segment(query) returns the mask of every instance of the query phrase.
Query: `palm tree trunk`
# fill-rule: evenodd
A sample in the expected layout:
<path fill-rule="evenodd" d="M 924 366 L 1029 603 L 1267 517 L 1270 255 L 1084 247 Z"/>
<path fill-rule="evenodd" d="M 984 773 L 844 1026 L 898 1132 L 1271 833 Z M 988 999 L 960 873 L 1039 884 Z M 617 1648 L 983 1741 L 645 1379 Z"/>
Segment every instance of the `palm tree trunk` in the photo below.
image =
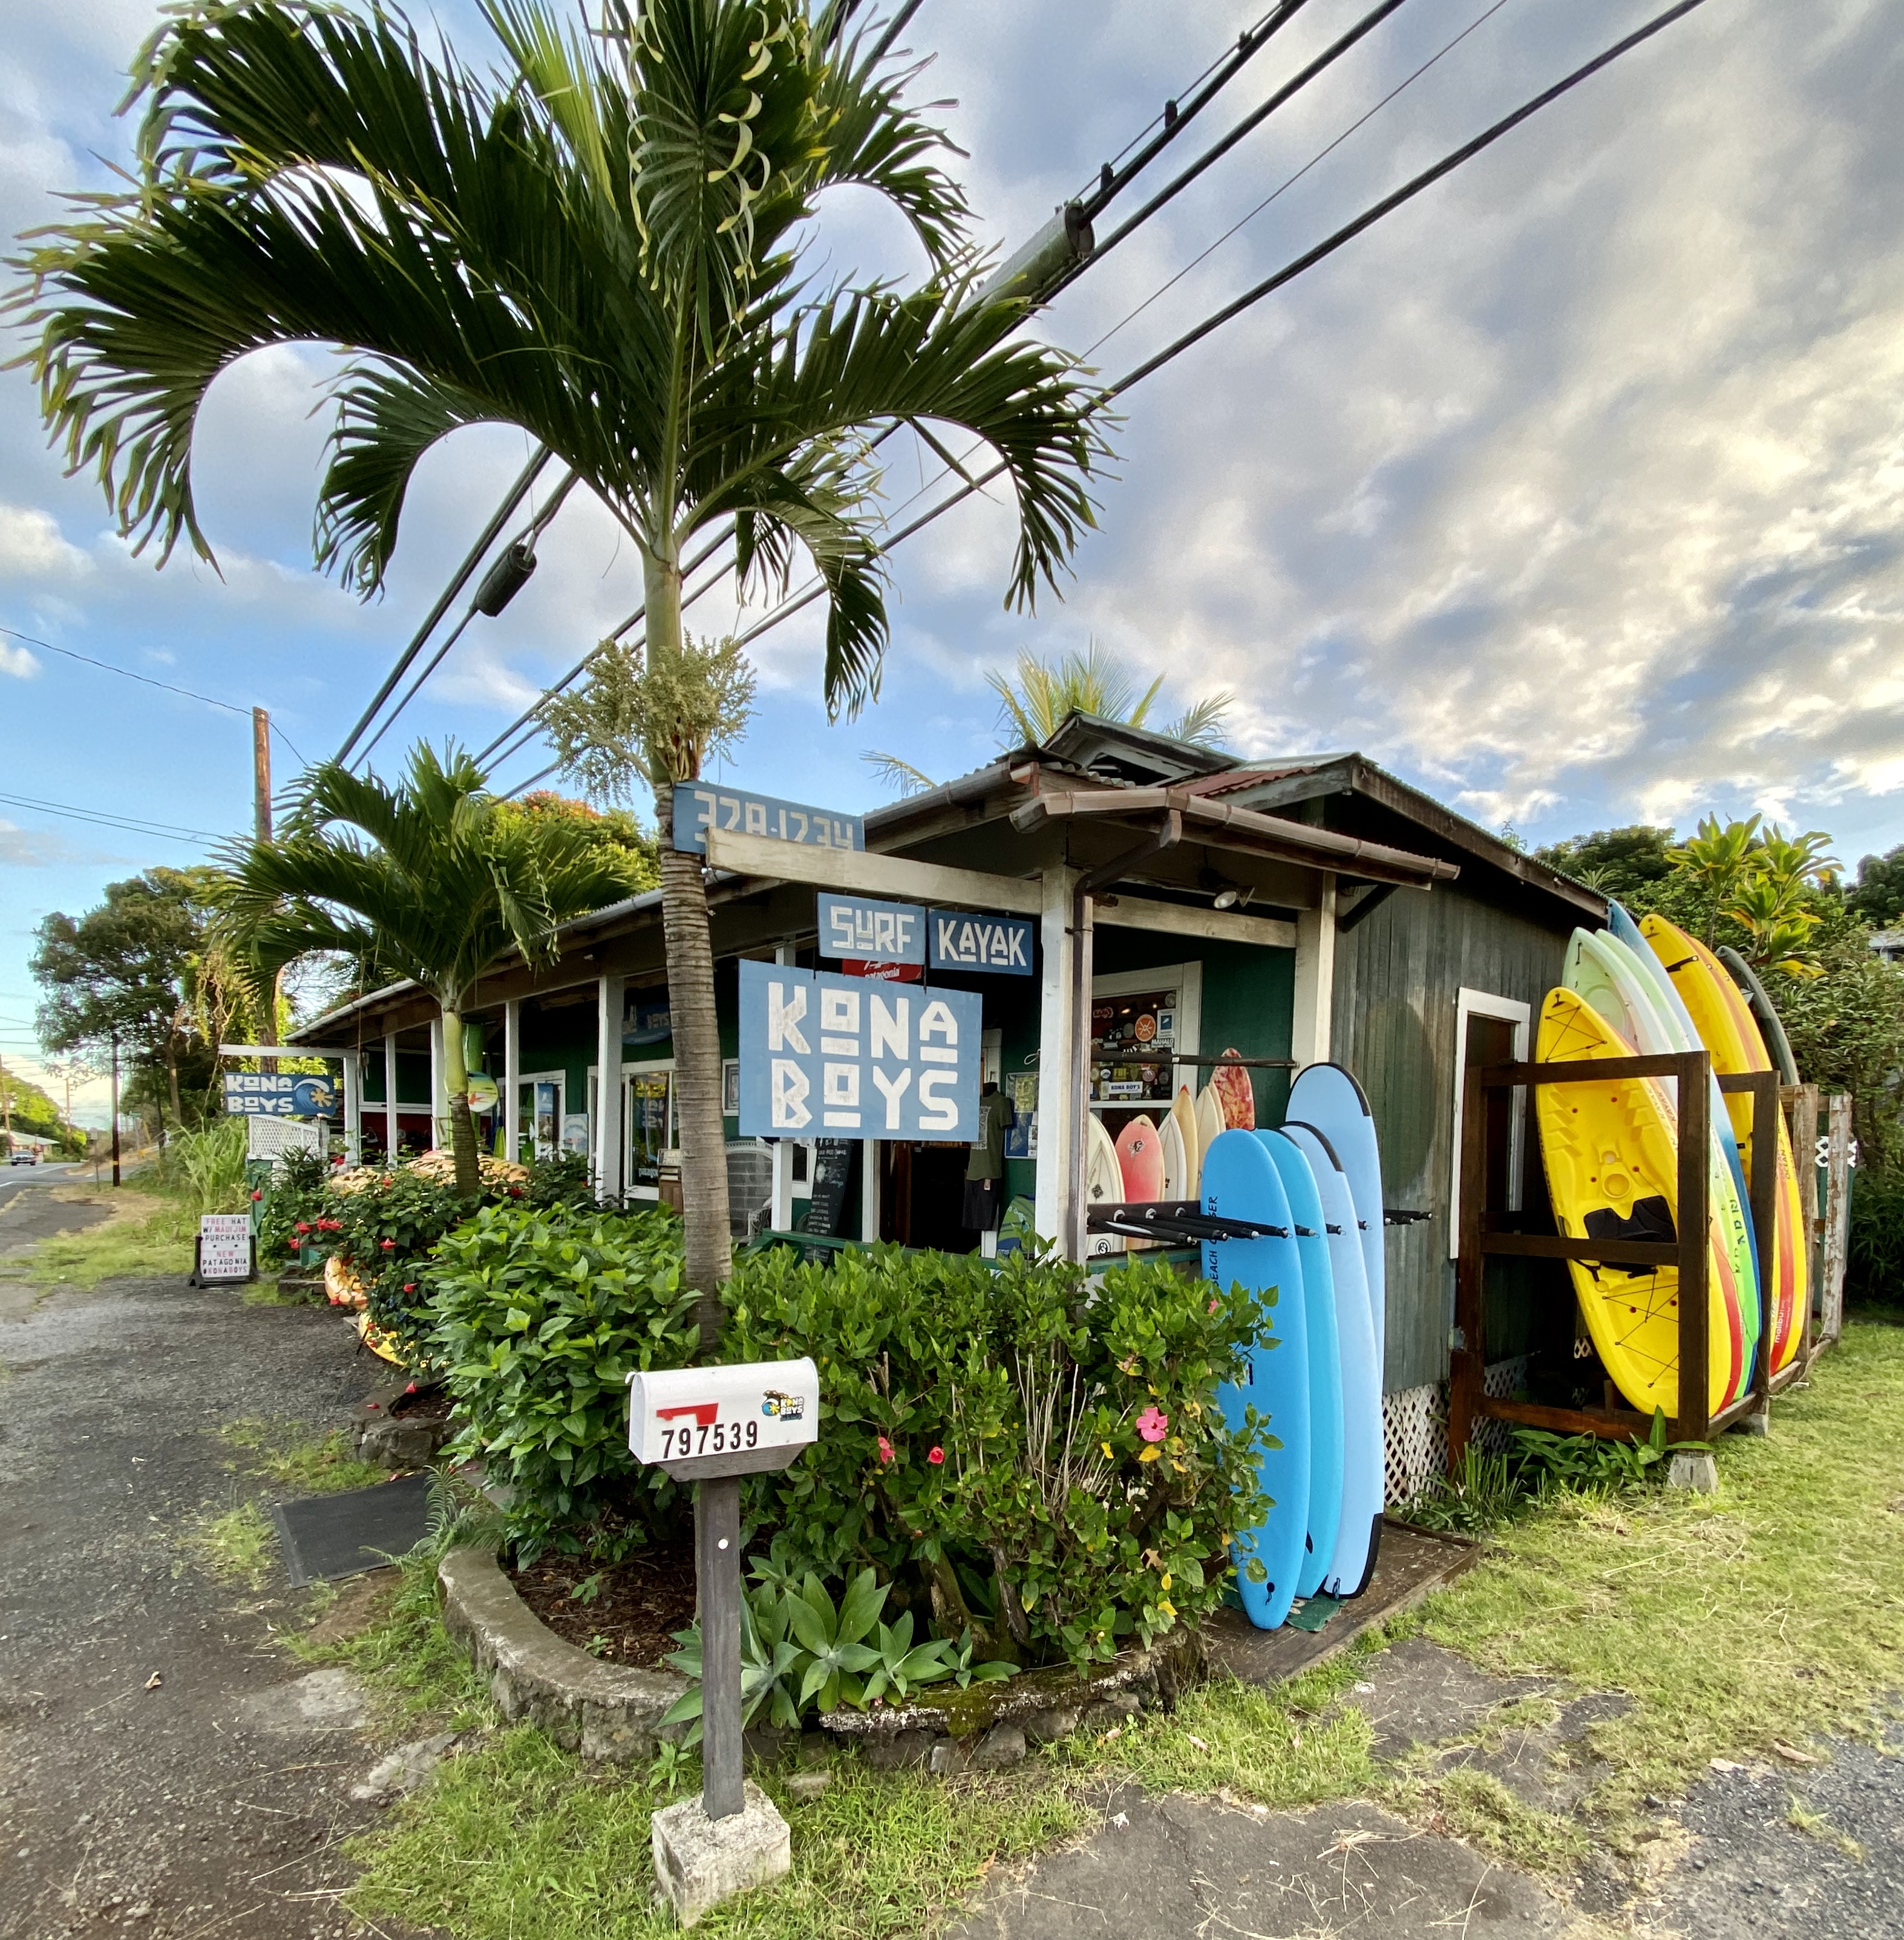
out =
<path fill-rule="evenodd" d="M 460 1197 L 473 1197 L 481 1190 L 477 1143 L 468 1097 L 468 1081 L 460 1011 L 447 1000 L 442 1004 L 444 1074 L 457 1192 Z"/>
<path fill-rule="evenodd" d="M 675 853 L 672 840 L 673 782 L 696 776 L 678 772 L 684 763 L 657 761 L 658 744 L 650 754 L 654 782 L 670 1010 L 675 1058 L 676 1107 L 680 1140 L 687 1286 L 698 1295 L 696 1311 L 703 1357 L 719 1341 L 725 1319 L 719 1292 L 732 1267 L 720 1081 L 721 1063 L 708 908 L 700 862 L 695 856 Z M 681 654 L 680 569 L 676 558 L 658 559 L 651 554 L 645 561 L 647 648 L 651 669 L 658 657 Z"/>

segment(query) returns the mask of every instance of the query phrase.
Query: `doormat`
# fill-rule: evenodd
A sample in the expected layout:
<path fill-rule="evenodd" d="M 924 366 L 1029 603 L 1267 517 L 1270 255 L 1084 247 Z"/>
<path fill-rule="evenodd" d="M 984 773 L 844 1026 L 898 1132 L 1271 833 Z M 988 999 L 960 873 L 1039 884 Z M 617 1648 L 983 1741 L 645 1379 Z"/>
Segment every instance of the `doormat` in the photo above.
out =
<path fill-rule="evenodd" d="M 1341 1607 L 1342 1600 L 1320 1594 L 1308 1599 L 1292 1611 L 1287 1621 L 1295 1629 L 1312 1633 L 1320 1630 Z"/>
<path fill-rule="evenodd" d="M 432 1478 L 426 1472 L 366 1488 L 273 1505 L 272 1514 L 282 1542 L 290 1582 L 294 1588 L 346 1577 L 382 1567 L 413 1548 L 427 1533 L 429 1493 Z"/>

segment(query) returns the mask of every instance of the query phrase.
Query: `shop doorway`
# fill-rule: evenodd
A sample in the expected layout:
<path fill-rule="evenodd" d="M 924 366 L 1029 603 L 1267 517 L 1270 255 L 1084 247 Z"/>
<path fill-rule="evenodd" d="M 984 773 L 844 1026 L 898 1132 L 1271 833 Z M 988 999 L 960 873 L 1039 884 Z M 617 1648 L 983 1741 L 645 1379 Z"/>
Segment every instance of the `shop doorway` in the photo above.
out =
<path fill-rule="evenodd" d="M 969 1149 L 966 1145 L 887 1141 L 879 1146 L 880 1173 L 880 1238 L 910 1247 L 958 1252 L 975 1250 L 976 1237 L 963 1225 L 964 1176 Z"/>

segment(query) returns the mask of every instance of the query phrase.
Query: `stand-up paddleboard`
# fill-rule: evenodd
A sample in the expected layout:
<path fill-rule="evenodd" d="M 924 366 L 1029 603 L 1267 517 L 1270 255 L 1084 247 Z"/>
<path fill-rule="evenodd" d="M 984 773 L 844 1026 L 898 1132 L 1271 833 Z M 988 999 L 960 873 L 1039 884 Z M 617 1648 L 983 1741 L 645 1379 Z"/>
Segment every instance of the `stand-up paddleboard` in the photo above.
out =
<path fill-rule="evenodd" d="M 1296 1594 L 1305 1598 L 1316 1593 L 1333 1558 L 1339 1530 L 1343 1481 L 1343 1409 L 1340 1350 L 1329 1238 L 1320 1196 L 1309 1161 L 1294 1142 L 1280 1131 L 1259 1129 L 1255 1135 L 1271 1153 L 1289 1200 L 1300 1259 L 1309 1376 L 1311 1460 L 1307 1536 Z"/>
<path fill-rule="evenodd" d="M 1684 1002 L 1646 935 L 1620 903 L 1608 899 L 1610 933 L 1628 953 L 1647 981 L 1663 1017 L 1681 1038 L 1677 1049 L 1689 1051 L 1701 1048 L 1701 1036 Z M 1717 1084 L 1718 1070 L 1714 1066 L 1709 1097 L 1709 1121 L 1714 1128 L 1750 1231 L 1750 1191 L 1732 1115 Z M 1756 1278 L 1756 1236 L 1753 1240 Z"/>
<path fill-rule="evenodd" d="M 1163 1197 L 1167 1200 L 1180 1201 L 1194 1197 L 1193 1182 L 1190 1179 L 1180 1130 L 1174 1115 L 1167 1112 L 1162 1115 L 1158 1128 L 1164 1176 Z"/>
<path fill-rule="evenodd" d="M 1196 1129 L 1200 1153 L 1206 1156 L 1214 1140 L 1226 1128 L 1221 1100 L 1212 1087 L 1207 1085 L 1197 1097 L 1195 1107 Z"/>
<path fill-rule="evenodd" d="M 1770 1071 L 1774 1068 L 1745 996 L 1709 949 L 1656 914 L 1644 920 L 1641 928 L 1684 1001 L 1719 1072 L 1729 1074 Z M 1771 1367 L 1775 1371 L 1790 1362 L 1802 1338 L 1799 1321 L 1810 1295 L 1796 1168 L 1782 1112 L 1775 1114 L 1774 1274 L 1769 1307 Z M 1749 1166 L 1754 1138 L 1751 1100 L 1737 1094 L 1727 1095 L 1743 1158 Z"/>
<path fill-rule="evenodd" d="M 1697 1041 L 1686 1042 L 1676 1017 L 1655 999 L 1652 983 L 1637 954 L 1614 936 L 1575 930 L 1565 957 L 1563 984 L 1585 999 L 1628 1049 L 1644 1055 L 1664 1054 L 1698 1048 Z M 1759 1334 L 1756 1256 L 1750 1216 L 1735 1173 L 1739 1158 L 1720 1130 L 1730 1125 L 1722 1110 L 1713 1109 L 1709 1130 L 1708 1188 L 1712 1216 L 1730 1259 L 1739 1309 L 1735 1320 L 1742 1341 L 1741 1380 L 1749 1380 Z M 1676 1087 L 1671 1079 L 1646 1081 L 1660 1093 L 1677 1129 Z"/>
<path fill-rule="evenodd" d="M 1255 1098 L 1248 1069 L 1239 1062 L 1218 1063 L 1210 1077 L 1210 1090 L 1218 1102 L 1226 1128 L 1249 1130 L 1256 1129 Z M 1231 1047 L 1222 1054 L 1225 1060 L 1240 1060 L 1241 1053 Z"/>
<path fill-rule="evenodd" d="M 1170 1118 L 1176 1128 L 1184 1158 L 1183 1185 L 1179 1197 L 1188 1200 L 1198 1197 L 1202 1148 L 1194 1097 L 1188 1085 L 1179 1086 L 1171 1105 Z"/>
<path fill-rule="evenodd" d="M 1658 1086 L 1642 1078 L 1548 1084 L 1533 1087 L 1543 1163 L 1557 1225 L 1564 1236 L 1671 1242 L 1678 1230 L 1677 1130 Z M 1574 1260 L 1567 1264 L 1594 1344 L 1616 1386 L 1642 1415 L 1679 1414 L 1679 1275 L 1677 1266 L 1627 1266 Z M 1631 1053 L 1603 1018 L 1573 990 L 1551 990 L 1541 1009 L 1535 1057 L 1541 1063 L 1625 1058 Z M 1708 1396 L 1713 1405 L 1737 1391 L 1743 1356 L 1729 1259 L 1714 1221 L 1708 1220 Z"/>
<path fill-rule="evenodd" d="M 1375 1568 L 1385 1493 L 1381 1377 L 1367 1292 L 1366 1271 L 1349 1183 L 1329 1141 L 1309 1125 L 1286 1122 L 1283 1133 L 1308 1162 L 1320 1200 L 1329 1255 L 1337 1322 L 1343 1418 L 1342 1495 L 1336 1545 L 1320 1586 L 1329 1594 L 1345 1597 L 1359 1594 Z"/>
<path fill-rule="evenodd" d="M 1342 1065 L 1325 1062 L 1311 1065 L 1298 1074 L 1291 1087 L 1285 1118 L 1311 1125 L 1327 1140 L 1345 1175 L 1355 1206 L 1357 1231 L 1362 1249 L 1379 1380 L 1385 1366 L 1385 1221 L 1377 1133 L 1368 1100 L 1356 1078 Z"/>
<path fill-rule="evenodd" d="M 1115 1141 L 1124 1197 L 1127 1202 L 1152 1202 L 1164 1197 L 1165 1166 L 1161 1142 L 1156 1126 L 1146 1114 L 1139 1114 L 1121 1129 Z M 1130 1238 L 1126 1245 L 1134 1249 L 1146 1247 L 1149 1242 Z"/>
<path fill-rule="evenodd" d="M 1118 1203 L 1124 1198 L 1124 1185 L 1116 1148 L 1097 1112 L 1087 1112 L 1085 1197 L 1088 1206 Z M 1087 1257 L 1098 1256 L 1127 1250 L 1125 1240 L 1110 1233 L 1087 1233 L 1085 1244 Z"/>
<path fill-rule="evenodd" d="M 1245 1386 L 1219 1386 L 1218 1400 L 1232 1429 L 1244 1425 L 1246 1408 L 1253 1406 L 1269 1421 L 1268 1441 L 1258 1457 L 1261 1487 L 1274 1504 L 1261 1526 L 1236 1533 L 1237 1589 L 1247 1616 L 1259 1628 L 1273 1629 L 1283 1623 L 1293 1600 L 1305 1550 L 1311 1478 L 1311 1434 L 1304 1305 L 1299 1256 L 1289 1204 L 1277 1168 L 1263 1145 L 1250 1132 L 1228 1131 L 1217 1138 L 1204 1158 L 1204 1211 L 1281 1227 L 1284 1235 L 1207 1243 L 1204 1264 L 1209 1277 L 1225 1289 L 1237 1283 L 1262 1293 L 1275 1289 L 1277 1297 L 1249 1355 L 1250 1380 Z"/>
<path fill-rule="evenodd" d="M 1716 953 L 1744 994 L 1783 1086 L 1796 1087 L 1801 1081 L 1790 1041 L 1776 1007 L 1756 972 L 1738 951 L 1729 945 L 1722 945 Z"/>

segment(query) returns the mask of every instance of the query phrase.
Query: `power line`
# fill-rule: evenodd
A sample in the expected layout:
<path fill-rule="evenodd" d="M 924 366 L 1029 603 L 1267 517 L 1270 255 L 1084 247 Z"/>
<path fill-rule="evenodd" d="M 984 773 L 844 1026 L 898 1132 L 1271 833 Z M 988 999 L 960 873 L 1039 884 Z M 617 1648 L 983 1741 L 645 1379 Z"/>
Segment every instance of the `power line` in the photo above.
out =
<path fill-rule="evenodd" d="M 1429 57 L 1243 215 L 1086 349 L 1082 356 L 1088 358 L 1307 174 L 1454 48 L 1509 3 L 1507 0 L 1494 0 L 1491 5 Z"/>
<path fill-rule="evenodd" d="M 528 493 L 551 456 L 547 447 L 539 447 L 459 567 L 458 570 L 434 604 L 333 759 L 342 764 L 389 696 L 508 520 Z"/>
<path fill-rule="evenodd" d="M 1209 316 L 1101 392 L 1092 409 L 1100 410 L 1227 322 L 1288 284 L 1563 95 L 1704 3 L 1704 0 L 1680 1 L 1374 205 L 1319 243 Z M 975 477 L 885 541 L 882 550 L 889 551 L 1005 474 L 1009 468 L 1001 462 Z M 817 578 L 801 593 L 784 600 L 737 639 L 744 646 L 819 599 L 825 591 L 825 581 Z"/>
<path fill-rule="evenodd" d="M 8 794 L 0 794 L 0 804 L 75 819 L 108 825 L 146 835 L 158 835 L 170 840 L 220 842 L 227 838 L 216 833 L 121 816 Z"/>
<path fill-rule="evenodd" d="M 249 718 L 252 710 L 151 677 L 5 627 L 0 627 L 0 633 L 48 652 L 60 654 L 105 671 L 188 698 Z M 304 758 L 288 737 L 273 720 L 272 725 L 301 764 Z"/>

